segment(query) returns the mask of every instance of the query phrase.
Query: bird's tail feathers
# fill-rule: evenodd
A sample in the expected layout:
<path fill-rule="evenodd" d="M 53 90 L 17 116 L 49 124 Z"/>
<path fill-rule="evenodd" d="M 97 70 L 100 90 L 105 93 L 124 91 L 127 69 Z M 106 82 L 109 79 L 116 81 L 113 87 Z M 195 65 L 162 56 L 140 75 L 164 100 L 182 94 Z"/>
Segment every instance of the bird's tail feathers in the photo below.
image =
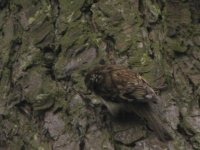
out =
<path fill-rule="evenodd" d="M 159 117 L 159 115 L 158 117 L 154 111 L 153 113 L 153 111 L 148 104 L 142 104 L 143 106 L 139 107 L 135 108 L 136 111 L 135 112 L 138 116 L 146 120 L 148 124 L 156 134 L 161 141 L 169 141 L 173 139 L 169 132 L 165 126 L 164 124 Z M 144 105 L 145 105 L 146 105 L 145 108 Z"/>

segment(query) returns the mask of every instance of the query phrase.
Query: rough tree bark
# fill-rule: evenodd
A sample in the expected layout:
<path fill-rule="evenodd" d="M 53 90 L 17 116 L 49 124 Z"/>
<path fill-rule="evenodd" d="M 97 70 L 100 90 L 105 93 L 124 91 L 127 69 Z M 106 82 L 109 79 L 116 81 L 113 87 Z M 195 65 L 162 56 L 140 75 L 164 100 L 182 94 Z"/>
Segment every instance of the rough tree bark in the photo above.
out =
<path fill-rule="evenodd" d="M 141 150 L 145 149 L 154 150 L 200 150 L 200 22 L 200 0 L 194 0 L 69 0 L 0 0 L 0 102 L 0 150 L 25 150 L 29 149 L 48 150 L 104 150 Z M 110 116 L 98 97 L 87 93 L 83 80 L 86 72 L 92 67 L 100 63 L 112 63 L 113 61 L 131 68 L 137 71 L 145 77 L 153 87 L 157 88 L 163 101 L 160 108 L 173 137 L 174 141 L 163 143 L 159 141 L 151 130 L 139 118 L 128 120 L 115 120 Z"/>

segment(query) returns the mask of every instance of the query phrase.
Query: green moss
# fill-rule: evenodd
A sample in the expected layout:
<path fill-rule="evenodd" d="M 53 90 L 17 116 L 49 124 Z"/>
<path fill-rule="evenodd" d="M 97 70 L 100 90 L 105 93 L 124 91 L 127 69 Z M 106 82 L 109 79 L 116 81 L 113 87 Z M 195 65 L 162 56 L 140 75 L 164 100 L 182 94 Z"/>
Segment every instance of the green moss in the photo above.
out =
<path fill-rule="evenodd" d="M 152 1 L 148 0 L 145 0 L 145 2 L 147 6 L 148 7 L 150 12 L 158 19 L 158 17 L 161 13 L 159 5 L 158 6 L 155 2 L 153 5 Z"/>
<path fill-rule="evenodd" d="M 38 94 L 35 98 L 35 100 L 32 106 L 34 107 L 32 108 L 36 111 L 41 110 L 45 110 L 51 107 L 54 103 L 55 97 L 51 94 Z"/>
<path fill-rule="evenodd" d="M 193 148 L 195 149 L 193 150 L 199 150 L 200 148 L 200 135 L 198 134 L 196 135 L 195 136 L 191 138 Z"/>
<path fill-rule="evenodd" d="M 144 53 L 140 60 L 141 64 L 141 65 L 145 66 L 148 65 L 152 63 L 152 61 L 148 55 L 146 54 L 148 53 Z"/>
<path fill-rule="evenodd" d="M 2 97 L 5 97 L 3 95 L 6 93 L 9 88 L 9 81 L 11 73 L 9 69 L 7 68 L 5 68 L 2 72 L 2 74 L 0 82 L 0 92 L 2 93 Z"/>
<path fill-rule="evenodd" d="M 31 16 L 28 20 L 29 25 L 33 23 L 36 19 L 37 18 L 32 17 Z"/>
<path fill-rule="evenodd" d="M 183 53 L 187 51 L 188 49 L 186 45 L 184 45 L 184 42 L 180 39 L 175 39 L 167 38 L 168 47 L 170 51 L 178 52 L 179 53 Z"/>

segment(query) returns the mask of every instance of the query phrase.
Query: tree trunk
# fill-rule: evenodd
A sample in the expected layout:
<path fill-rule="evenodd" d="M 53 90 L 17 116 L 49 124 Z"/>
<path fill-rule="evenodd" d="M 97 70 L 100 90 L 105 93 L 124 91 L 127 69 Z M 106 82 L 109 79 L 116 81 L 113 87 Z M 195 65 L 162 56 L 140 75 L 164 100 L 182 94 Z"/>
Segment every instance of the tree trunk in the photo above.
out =
<path fill-rule="evenodd" d="M 194 0 L 67 0 L 45 0 L 41 1 L 35 0 L 0 0 L 0 103 L 0 150 L 26 150 L 30 149 L 47 150 L 115 150 L 141 150 L 145 149 L 154 150 L 200 150 L 200 144 L 200 17 L 200 0 Z M 111 116 L 101 102 L 100 98 L 88 92 L 84 83 L 84 76 L 90 69 L 97 65 L 112 63 L 121 64 L 139 72 L 157 91 L 163 101 L 159 106 L 161 114 L 173 137 L 174 141 L 164 142 L 159 141 L 152 130 L 140 118 L 123 116 L 117 119 Z"/>

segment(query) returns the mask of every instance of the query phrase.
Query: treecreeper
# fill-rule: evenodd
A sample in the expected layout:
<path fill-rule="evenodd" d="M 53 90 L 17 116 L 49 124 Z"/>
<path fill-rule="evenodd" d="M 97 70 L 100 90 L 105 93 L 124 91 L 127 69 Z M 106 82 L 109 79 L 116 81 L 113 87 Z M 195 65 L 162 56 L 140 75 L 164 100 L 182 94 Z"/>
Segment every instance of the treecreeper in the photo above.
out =
<path fill-rule="evenodd" d="M 157 103 L 160 99 L 151 86 L 136 72 L 123 66 L 119 65 L 102 65 L 96 67 L 87 73 L 85 80 L 86 87 L 91 91 L 95 93 L 97 96 L 101 97 L 103 102 L 111 114 L 115 116 L 121 112 L 134 113 L 143 119 L 147 121 L 148 124 L 153 130 L 161 141 L 168 141 L 173 139 L 166 127 L 164 123 L 160 118 L 155 112 L 152 107 L 153 104 Z"/>

